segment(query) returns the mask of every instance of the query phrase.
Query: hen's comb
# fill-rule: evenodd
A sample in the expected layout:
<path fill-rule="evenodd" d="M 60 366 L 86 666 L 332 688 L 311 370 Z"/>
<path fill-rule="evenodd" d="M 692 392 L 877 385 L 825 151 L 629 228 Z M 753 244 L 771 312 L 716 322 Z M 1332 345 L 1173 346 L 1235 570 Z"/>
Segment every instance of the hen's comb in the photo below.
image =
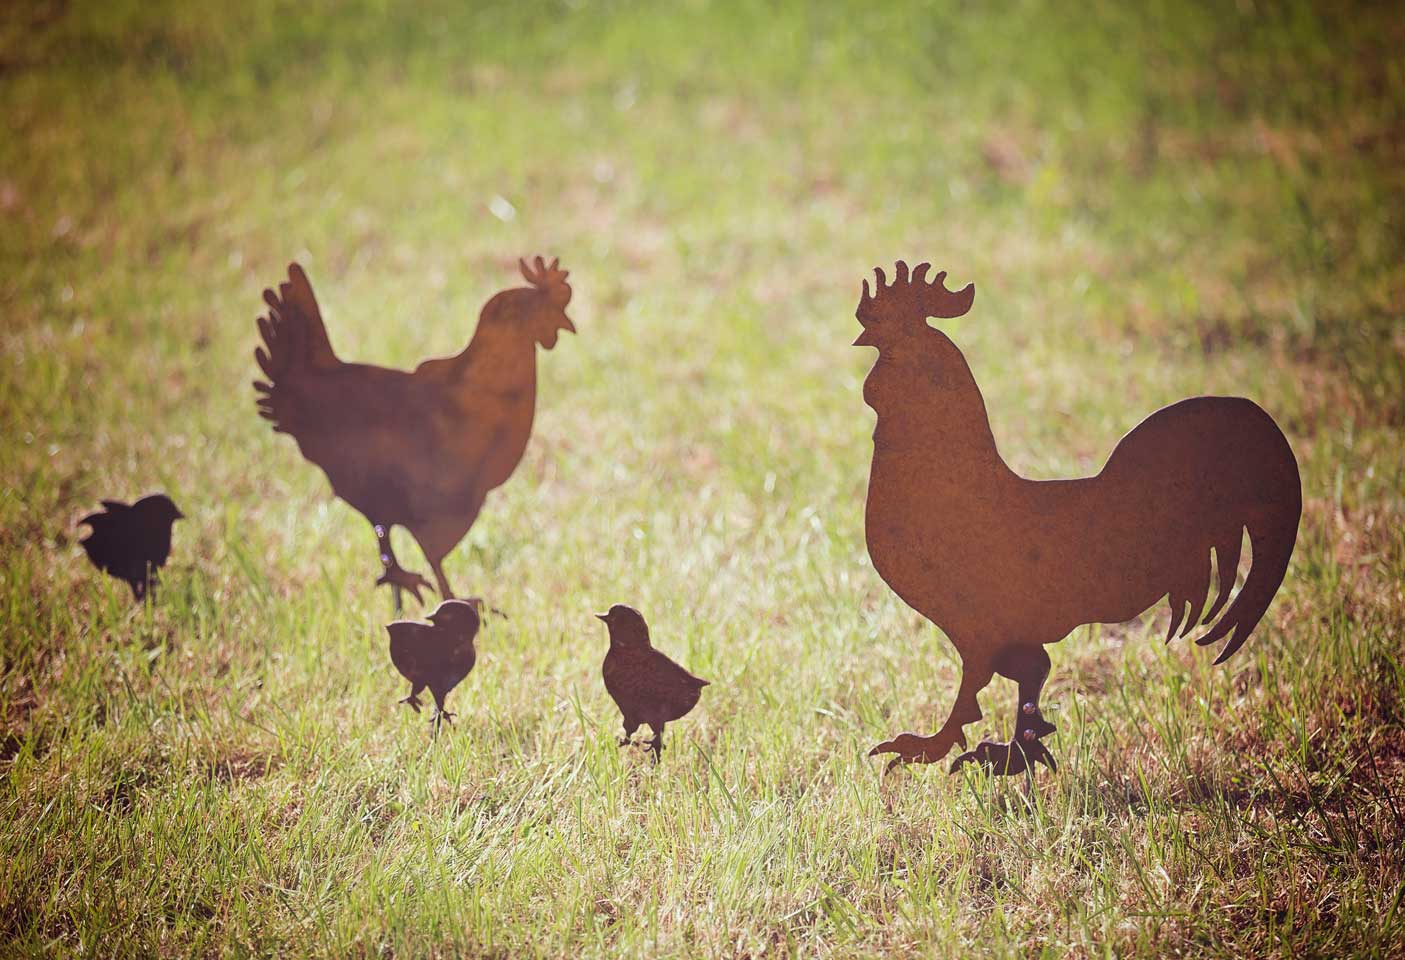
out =
<path fill-rule="evenodd" d="M 518 259 L 521 273 L 530 284 L 546 293 L 550 300 L 559 307 L 564 307 L 571 299 L 571 288 L 565 281 L 569 275 L 568 271 L 559 269 L 559 258 L 554 258 L 548 266 L 541 256 L 536 256 L 530 266 L 525 260 Z"/>

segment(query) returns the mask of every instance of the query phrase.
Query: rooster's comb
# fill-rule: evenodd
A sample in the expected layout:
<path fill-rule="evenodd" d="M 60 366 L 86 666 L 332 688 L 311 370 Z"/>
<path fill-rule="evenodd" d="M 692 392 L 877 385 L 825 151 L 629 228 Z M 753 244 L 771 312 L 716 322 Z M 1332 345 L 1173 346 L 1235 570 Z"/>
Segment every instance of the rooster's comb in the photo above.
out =
<path fill-rule="evenodd" d="M 571 287 L 565 282 L 569 272 L 559 269 L 559 259 L 553 259 L 550 264 L 546 264 L 541 256 L 536 256 L 530 266 L 525 260 L 519 260 L 519 265 L 523 276 L 530 284 L 545 293 L 553 303 L 564 309 L 571 297 Z"/>
<path fill-rule="evenodd" d="M 974 300 L 974 285 L 970 284 L 958 291 L 948 291 L 944 284 L 946 271 L 938 272 L 930 283 L 924 281 L 931 266 L 928 262 L 921 263 L 909 273 L 908 265 L 902 260 L 896 262 L 894 280 L 889 284 L 882 268 L 875 268 L 876 286 L 871 292 L 868 280 L 863 282 L 863 293 L 855 315 L 864 328 L 890 321 L 924 323 L 927 318 L 957 318 L 968 312 Z"/>

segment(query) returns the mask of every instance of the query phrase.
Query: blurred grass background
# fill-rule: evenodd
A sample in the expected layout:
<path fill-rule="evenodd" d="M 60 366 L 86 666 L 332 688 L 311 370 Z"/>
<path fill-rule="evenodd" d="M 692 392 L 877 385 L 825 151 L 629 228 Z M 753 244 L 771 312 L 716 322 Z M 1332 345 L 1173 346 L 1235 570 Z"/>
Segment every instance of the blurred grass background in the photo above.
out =
<path fill-rule="evenodd" d="M 1397 955 L 1405 935 L 1402 532 L 1405 406 L 1405 19 L 1388 4 L 853 3 L 33 3 L 0 10 L 0 583 L 0 951 L 11 954 L 174 956 L 301 952 L 341 956 Z M 956 690 L 953 650 L 868 567 L 861 526 L 873 417 L 859 396 L 872 351 L 849 349 L 861 277 L 897 258 L 928 259 L 979 289 L 973 312 L 945 327 L 970 359 L 1007 461 L 1037 478 L 1095 472 L 1117 438 L 1155 407 L 1193 393 L 1244 393 L 1278 417 L 1303 463 L 1305 516 L 1290 578 L 1255 637 L 1226 667 L 1210 669 L 1205 651 L 1159 644 L 1160 610 L 1136 624 L 1081 631 L 1051 650 L 1057 774 L 1023 785 L 926 769 L 880 782 L 866 748 L 899 729 L 934 730 Z M 487 296 L 514 282 L 516 256 L 541 252 L 571 268 L 578 335 L 541 357 L 537 426 L 527 458 L 447 564 L 451 580 L 511 611 L 480 638 L 480 666 L 452 698 L 460 721 L 432 746 L 386 657 L 374 542 L 361 519 L 254 412 L 249 386 L 259 294 L 295 258 L 308 268 L 341 355 L 402 366 L 462 347 Z M 617 717 L 597 677 L 606 639 L 589 613 L 618 600 L 643 609 L 661 647 L 713 682 L 657 769 L 614 746 Z M 160 605 L 142 611 L 84 566 L 72 523 L 104 496 L 128 498 L 161 487 L 187 512 Z M 1008 731 L 1012 689 L 994 684 L 976 737 Z"/>

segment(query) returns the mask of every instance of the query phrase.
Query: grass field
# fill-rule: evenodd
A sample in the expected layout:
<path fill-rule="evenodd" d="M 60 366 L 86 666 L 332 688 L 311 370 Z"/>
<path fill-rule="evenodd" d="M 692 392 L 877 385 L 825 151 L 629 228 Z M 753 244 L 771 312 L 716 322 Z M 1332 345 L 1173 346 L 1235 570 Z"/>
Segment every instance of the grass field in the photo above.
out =
<path fill-rule="evenodd" d="M 0 700 L 0 953 L 7 955 L 640 956 L 1401 956 L 1405 951 L 1405 70 L 1405 19 L 1387 5 L 950 3 L 877 9 L 821 3 L 537 4 L 111 3 L 19 0 L 0 11 Z M 1080 630 L 1056 647 L 1048 698 L 1060 771 L 1025 784 L 926 767 L 884 779 L 867 748 L 899 730 L 934 731 L 954 697 L 958 664 L 947 640 L 892 595 L 870 567 L 861 528 L 873 420 L 859 390 L 874 354 L 850 348 L 860 279 L 897 258 L 928 259 L 979 290 L 972 314 L 945 327 L 970 359 L 1007 461 L 1035 478 L 1095 472 L 1117 438 L 1155 407 L 1193 393 L 1247 394 L 1278 417 L 1302 462 L 1306 511 L 1288 580 L 1255 636 L 1227 666 L 1190 644 L 1163 645 L 1164 608 L 1128 625 Z M 480 636 L 478 668 L 452 698 L 459 721 L 433 744 L 385 655 L 388 606 L 369 529 L 252 407 L 258 294 L 295 258 L 308 267 L 342 356 L 401 365 L 461 348 L 486 297 L 514 281 L 516 256 L 541 252 L 571 268 L 577 335 L 541 357 L 537 426 L 525 460 L 448 563 L 450 579 L 511 612 Z M 661 647 L 713 682 L 656 767 L 615 745 L 618 717 L 598 678 L 605 630 L 588 614 L 618 600 L 642 608 Z M 143 609 L 85 566 L 73 523 L 103 498 L 162 488 L 187 512 L 158 604 Z M 1008 735 L 1014 689 L 997 680 L 970 735 Z M 396 543 L 407 568 L 425 570 L 408 537 Z"/>

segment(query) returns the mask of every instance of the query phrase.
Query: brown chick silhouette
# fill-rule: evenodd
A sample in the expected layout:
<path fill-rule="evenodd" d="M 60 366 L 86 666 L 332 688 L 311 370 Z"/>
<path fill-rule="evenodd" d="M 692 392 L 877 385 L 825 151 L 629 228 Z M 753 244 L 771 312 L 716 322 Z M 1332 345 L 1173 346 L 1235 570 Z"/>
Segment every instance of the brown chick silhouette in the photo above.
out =
<path fill-rule="evenodd" d="M 410 694 L 401 701 L 419 712 L 422 705 L 418 697 L 427 687 L 434 698 L 436 709 L 432 722 L 437 733 L 441 719 L 452 723 L 453 714 L 445 709 L 445 698 L 472 670 L 476 661 L 475 638 L 480 626 L 480 601 L 475 598 L 467 600 L 451 599 L 442 601 L 428 617 L 428 622 L 401 620 L 387 624 L 391 659 L 397 670 L 413 684 Z"/>
<path fill-rule="evenodd" d="M 635 732 L 642 723 L 647 723 L 655 734 L 649 745 L 656 763 L 662 753 L 665 725 L 686 715 L 698 703 L 701 689 L 710 683 L 693 675 L 652 646 L 648 626 L 639 611 L 624 604 L 615 604 L 606 613 L 594 615 L 608 627 L 610 646 L 604 660 L 602 671 L 605 687 L 622 712 L 625 735 L 620 741 L 621 746 L 630 745 Z"/>
<path fill-rule="evenodd" d="M 100 570 L 128 584 L 139 603 L 157 579 L 158 572 L 169 558 L 173 523 L 185 516 L 167 495 L 158 493 L 142 497 L 131 505 L 115 500 L 101 500 L 104 510 L 84 516 L 77 524 L 90 526 L 92 532 L 80 542 L 90 561 Z"/>
<path fill-rule="evenodd" d="M 396 524 L 406 527 L 424 552 L 443 600 L 454 597 L 441 562 L 471 529 L 489 492 L 509 479 L 522 457 L 531 434 L 536 398 L 536 346 L 552 349 L 560 331 L 576 329 L 564 311 L 572 295 L 566 272 L 538 257 L 532 266 L 519 263 L 528 286 L 501 291 L 484 305 L 476 331 L 465 349 L 453 357 L 425 360 L 412 373 L 341 360 L 334 354 L 306 273 L 295 263 L 290 265 L 288 281 L 263 294 L 270 313 L 257 321 L 265 344 L 254 352 L 267 380 L 254 382 L 260 415 L 274 423 L 274 431 L 291 434 L 303 456 L 323 469 L 335 494 L 367 517 L 375 534 L 383 572 L 376 585 L 391 584 L 396 613 L 400 613 L 402 587 L 420 599 L 420 588 L 431 586 L 421 575 L 402 569 L 393 550 L 389 533 Z"/>
<path fill-rule="evenodd" d="M 1215 662 L 1228 660 L 1258 624 L 1283 580 L 1295 543 L 1302 502 L 1298 465 L 1285 437 L 1269 415 L 1249 399 L 1195 396 L 1152 413 L 1120 440 L 1096 476 L 1034 482 L 1007 467 L 997 448 L 980 390 L 959 348 L 926 319 L 962 317 L 973 304 L 974 286 L 949 292 L 942 272 L 926 283 L 927 263 L 911 271 L 900 261 L 891 285 L 879 269 L 872 293 L 866 280 L 856 315 L 864 330 L 854 344 L 878 348 L 878 357 L 862 388 L 865 401 L 877 414 L 865 519 L 867 545 L 875 569 L 900 598 L 944 631 L 960 654 L 963 669 L 954 707 L 935 735 L 902 734 L 871 751 L 898 754 L 891 764 L 939 761 L 965 739 L 962 727 L 982 717 L 976 695 L 998 674 L 1019 684 L 1015 733 L 1009 744 L 986 743 L 956 759 L 953 770 L 970 761 L 1001 773 L 1024 772 L 1033 761 L 1056 766 L 1040 740 L 1056 729 L 1039 712 L 1039 697 L 1051 665 L 1044 645 L 1059 642 L 1081 624 L 1125 622 L 1167 597 L 1172 611 L 1168 640 L 1202 623 L 1212 626 L 1195 642 L 1204 645 L 1229 637 Z M 1252 546 L 1252 565 L 1243 585 L 1231 600 L 1245 530 Z M 1206 611 L 1214 553 L 1219 592 Z"/>

